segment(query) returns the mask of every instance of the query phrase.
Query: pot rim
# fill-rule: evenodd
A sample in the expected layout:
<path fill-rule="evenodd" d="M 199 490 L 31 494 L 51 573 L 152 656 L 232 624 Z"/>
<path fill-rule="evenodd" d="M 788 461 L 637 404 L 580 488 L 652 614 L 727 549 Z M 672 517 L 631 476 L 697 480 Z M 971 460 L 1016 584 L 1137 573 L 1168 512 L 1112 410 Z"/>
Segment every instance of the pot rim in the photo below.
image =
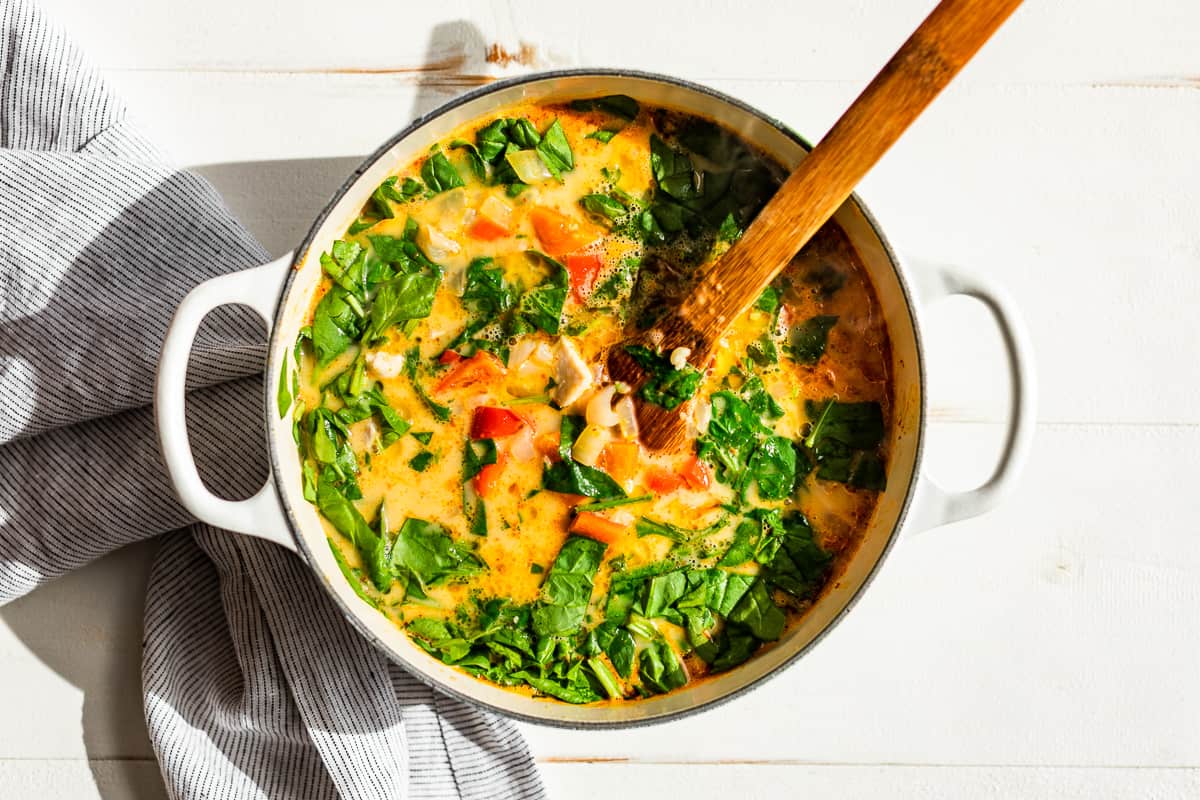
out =
<path fill-rule="evenodd" d="M 776 668 L 717 697 L 656 716 L 624 720 L 581 722 L 528 714 L 499 707 L 442 684 L 416 665 L 401 657 L 371 631 L 359 617 L 359 613 L 339 596 L 315 567 L 314 558 L 304 538 L 298 534 L 300 526 L 288 496 L 279 483 L 280 465 L 271 426 L 273 404 L 269 381 L 264 382 L 263 408 L 271 479 L 299 555 L 322 582 L 322 587 L 346 618 L 368 642 L 423 683 L 458 700 L 516 720 L 551 727 L 578 730 L 606 730 L 644 727 L 677 720 L 716 708 L 750 692 L 790 668 L 840 624 L 870 586 L 900 536 L 917 492 L 923 458 L 927 412 L 924 348 L 915 296 L 905 271 L 904 264 L 857 193 L 852 193 L 846 202 L 853 204 L 868 224 L 888 258 L 900 288 L 914 335 L 919 391 L 913 470 L 893 528 L 874 563 L 845 604 L 816 635 L 781 662 Z M 267 374 L 273 374 L 274 354 L 278 353 L 286 300 L 314 239 L 339 201 L 354 187 L 363 174 L 397 144 L 433 120 L 465 104 L 492 93 L 515 86 L 547 80 L 582 77 L 634 78 L 667 84 L 712 97 L 760 119 L 810 152 L 813 146 L 788 125 L 741 100 L 704 85 L 661 73 L 617 68 L 572 68 L 537 72 L 489 83 L 453 98 L 409 123 L 379 146 L 343 182 L 316 217 L 296 252 L 279 291 L 269 340 Z"/>

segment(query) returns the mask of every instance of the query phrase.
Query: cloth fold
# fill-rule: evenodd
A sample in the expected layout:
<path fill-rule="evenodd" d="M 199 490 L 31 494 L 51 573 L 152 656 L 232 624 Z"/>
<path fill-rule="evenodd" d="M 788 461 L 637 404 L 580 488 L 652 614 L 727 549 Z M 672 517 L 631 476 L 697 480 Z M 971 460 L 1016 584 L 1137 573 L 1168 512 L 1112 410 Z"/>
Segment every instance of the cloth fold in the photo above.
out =
<path fill-rule="evenodd" d="M 264 262 L 269 254 L 234 220 L 213 188 L 196 175 L 176 170 L 128 121 L 124 107 L 66 38 L 29 1 L 0 0 L 0 372 L 0 602 L 5 602 L 125 544 L 162 535 L 147 590 L 143 679 L 147 725 L 170 796 L 181 798 L 532 798 L 544 793 L 528 749 L 513 724 L 431 690 L 373 648 L 346 622 L 299 558 L 271 544 L 195 523 L 176 500 L 161 462 L 150 403 L 159 346 L 175 307 L 190 288 L 209 277 Z M 267 476 L 260 414 L 265 346 L 262 326 L 245 309 L 222 309 L 205 321 L 189 368 L 188 425 L 200 471 L 214 491 L 233 498 L 251 495 Z"/>

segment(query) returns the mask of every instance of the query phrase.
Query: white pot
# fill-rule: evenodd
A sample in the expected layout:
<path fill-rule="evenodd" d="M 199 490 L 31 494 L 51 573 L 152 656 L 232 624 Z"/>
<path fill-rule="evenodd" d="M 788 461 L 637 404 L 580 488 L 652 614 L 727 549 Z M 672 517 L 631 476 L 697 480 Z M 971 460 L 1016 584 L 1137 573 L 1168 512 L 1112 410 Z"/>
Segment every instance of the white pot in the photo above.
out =
<path fill-rule="evenodd" d="M 468 676 L 425 653 L 400 629 L 355 595 L 336 564 L 315 508 L 302 498 L 301 468 L 289 417 L 280 420 L 275 400 L 283 359 L 294 343 L 322 274 L 316 257 L 346 230 L 378 184 L 398 165 L 409 163 L 459 126 L 492 111 L 520 102 L 627 94 L 642 102 L 715 119 L 790 168 L 805 156 L 809 146 L 787 127 L 741 102 L 704 87 L 663 76 L 625 71 L 581 70 L 540 74 L 495 84 L 464 95 L 410 125 L 381 147 L 347 180 L 315 222 L 299 249 L 269 264 L 210 280 L 196 287 L 180 305 L 163 346 L 156 390 L 156 413 L 165 460 L 182 502 L 196 517 L 215 526 L 273 541 L 301 555 L 351 622 L 390 657 L 436 688 L 493 710 L 530 721 L 577 727 L 636 725 L 673 718 L 735 697 L 797 660 L 845 615 L 867 585 L 902 530 L 924 529 L 983 513 L 1008 493 L 1028 451 L 1035 423 L 1032 353 L 1024 326 L 1006 293 L 981 276 L 948 266 L 913 269 L 900 260 L 857 196 L 847 201 L 835 216 L 861 257 L 879 298 L 891 338 L 895 392 L 886 489 L 857 553 L 811 611 L 778 642 L 740 667 L 669 694 L 623 704 L 579 706 L 525 696 Z M 919 320 L 923 306 L 954 293 L 977 297 L 993 312 L 1006 344 L 1013 393 L 1006 446 L 993 476 L 982 487 L 962 493 L 946 493 L 922 473 L 922 447 L 927 419 L 926 386 Z M 189 351 L 201 319 L 216 306 L 235 302 L 253 307 L 271 328 L 262 417 L 272 466 L 271 480 L 251 499 L 235 502 L 215 497 L 203 485 L 190 452 L 185 422 L 184 387 Z"/>

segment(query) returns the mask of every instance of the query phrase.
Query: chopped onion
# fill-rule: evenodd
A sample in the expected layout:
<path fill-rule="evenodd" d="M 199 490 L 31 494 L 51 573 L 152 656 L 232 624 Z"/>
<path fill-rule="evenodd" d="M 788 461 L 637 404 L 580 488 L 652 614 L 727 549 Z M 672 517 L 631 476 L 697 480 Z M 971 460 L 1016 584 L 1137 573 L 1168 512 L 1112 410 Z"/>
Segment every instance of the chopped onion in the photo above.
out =
<path fill-rule="evenodd" d="M 528 335 L 520 338 L 516 345 L 511 348 L 507 365 L 510 370 L 519 368 L 533 353 L 537 345 L 534 339 Z"/>
<path fill-rule="evenodd" d="M 606 429 L 593 425 L 587 425 L 576 440 L 572 449 L 572 457 L 577 461 L 591 467 L 596 467 L 599 462 L 602 452 L 612 438 Z"/>
<path fill-rule="evenodd" d="M 535 184 L 553 178 L 553 175 L 535 150 L 521 150 L 507 155 L 506 159 L 522 182 L 529 184 Z"/>
<path fill-rule="evenodd" d="M 424 225 L 419 229 L 416 239 L 416 243 L 430 260 L 437 262 L 441 262 L 452 256 L 456 255 L 462 251 L 461 245 L 449 237 L 445 233 L 430 225 Z"/>
<path fill-rule="evenodd" d="M 615 386 L 610 385 L 594 393 L 586 408 L 586 418 L 588 423 L 608 428 L 618 424 L 620 418 L 612 409 L 612 403 L 615 390 Z"/>
<path fill-rule="evenodd" d="M 521 461 L 532 461 L 536 456 L 536 452 L 534 444 L 533 432 L 530 427 L 524 426 L 516 436 L 512 437 L 510 446 L 512 455 L 517 459 Z"/>
<path fill-rule="evenodd" d="M 511 228 L 513 210 L 510 205 L 494 195 L 489 195 L 480 205 L 478 213 L 504 228 Z"/>
<path fill-rule="evenodd" d="M 622 437 L 626 439 L 637 439 L 639 431 L 635 407 L 631 396 L 626 395 L 615 405 L 615 410 Z"/>
<path fill-rule="evenodd" d="M 531 357 L 533 361 L 537 362 L 543 365 L 548 365 L 552 362 L 554 355 L 550 346 L 545 342 L 539 342 Z"/>
<path fill-rule="evenodd" d="M 464 209 L 466 205 L 466 189 L 459 187 L 442 193 L 437 198 L 431 205 L 432 205 L 439 218 L 445 218 L 455 213 Z"/>
<path fill-rule="evenodd" d="M 467 270 L 456 266 L 455 268 L 447 269 L 444 280 L 446 284 L 456 296 L 461 296 L 466 287 L 466 274 Z"/>

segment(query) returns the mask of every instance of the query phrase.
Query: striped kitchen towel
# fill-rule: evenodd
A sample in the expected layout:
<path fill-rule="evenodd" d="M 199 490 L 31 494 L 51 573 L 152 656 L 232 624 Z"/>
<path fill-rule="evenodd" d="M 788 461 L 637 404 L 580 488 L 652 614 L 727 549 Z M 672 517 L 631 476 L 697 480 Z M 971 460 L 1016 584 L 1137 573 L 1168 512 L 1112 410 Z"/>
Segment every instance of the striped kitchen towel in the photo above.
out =
<path fill-rule="evenodd" d="M 189 289 L 209 277 L 268 261 L 268 254 L 231 216 L 212 187 L 194 175 L 176 170 L 127 122 L 124 108 L 64 37 L 29 1 L 0 0 L 0 448 L 0 601 L 8 601 L 123 544 L 163 536 L 147 589 L 143 675 L 146 720 L 170 796 L 184 798 L 526 798 L 544 794 L 529 752 L 514 725 L 431 690 L 372 648 L 344 620 L 297 557 L 271 544 L 194 523 L 176 500 L 161 463 L 150 404 L 158 350 L 174 308 Z M 264 334 L 248 313 L 225 309 L 208 320 L 191 362 L 189 408 L 192 441 L 202 473 L 218 493 L 248 497 L 267 475 L 260 428 Z"/>

